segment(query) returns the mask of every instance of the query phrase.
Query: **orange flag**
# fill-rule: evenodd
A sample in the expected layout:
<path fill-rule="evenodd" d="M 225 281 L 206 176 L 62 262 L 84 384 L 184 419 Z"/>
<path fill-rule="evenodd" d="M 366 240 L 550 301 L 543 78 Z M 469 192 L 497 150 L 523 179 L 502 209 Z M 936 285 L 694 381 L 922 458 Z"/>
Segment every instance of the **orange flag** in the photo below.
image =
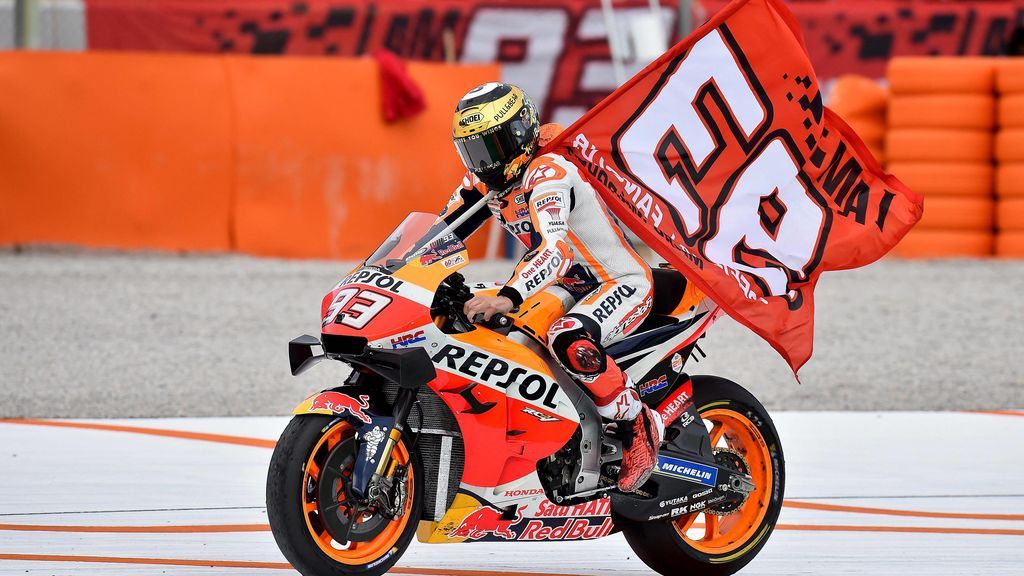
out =
<path fill-rule="evenodd" d="M 626 83 L 544 148 L 564 155 L 580 167 L 621 222 L 717 302 L 729 314 L 765 339 L 785 358 L 795 372 L 811 357 L 813 338 L 813 290 L 820 272 L 864 266 L 886 254 L 923 215 L 923 199 L 883 170 L 854 132 L 824 104 L 797 22 L 780 0 L 735 0 L 717 16 Z"/>

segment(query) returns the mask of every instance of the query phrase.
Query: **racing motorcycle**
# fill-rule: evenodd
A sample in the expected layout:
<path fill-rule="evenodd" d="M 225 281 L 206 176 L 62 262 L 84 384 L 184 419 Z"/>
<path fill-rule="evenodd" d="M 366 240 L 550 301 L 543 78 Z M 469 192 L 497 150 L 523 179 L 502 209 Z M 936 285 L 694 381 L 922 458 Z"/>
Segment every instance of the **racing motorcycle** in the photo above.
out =
<path fill-rule="evenodd" d="M 675 270 L 665 266 L 653 270 L 654 294 L 652 313 L 634 333 L 607 349 L 634 381 L 642 401 L 660 412 L 667 426 L 657 465 L 649 481 L 633 494 L 616 490 L 623 445 L 598 416 L 594 403 L 546 352 L 546 328 L 565 312 L 566 301 L 549 290 L 527 300 L 516 312 L 484 321 L 465 317 L 462 305 L 477 291 L 497 290 L 499 284 L 468 284 L 459 272 L 470 260 L 463 240 L 435 214 L 412 213 L 377 250 L 323 298 L 321 336 L 300 336 L 289 343 L 291 371 L 297 376 L 323 360 L 346 362 L 353 370 L 340 385 L 312 395 L 297 406 L 273 453 L 267 480 L 267 510 L 274 537 L 287 560 L 304 576 L 384 574 L 399 560 L 414 536 L 426 543 L 565 541 L 598 539 L 621 531 L 640 559 L 660 574 L 731 574 L 746 566 L 765 544 L 781 511 L 785 479 L 783 452 L 774 424 L 759 401 L 736 383 L 715 376 L 687 376 L 685 362 L 701 353 L 697 341 L 723 312 Z"/>

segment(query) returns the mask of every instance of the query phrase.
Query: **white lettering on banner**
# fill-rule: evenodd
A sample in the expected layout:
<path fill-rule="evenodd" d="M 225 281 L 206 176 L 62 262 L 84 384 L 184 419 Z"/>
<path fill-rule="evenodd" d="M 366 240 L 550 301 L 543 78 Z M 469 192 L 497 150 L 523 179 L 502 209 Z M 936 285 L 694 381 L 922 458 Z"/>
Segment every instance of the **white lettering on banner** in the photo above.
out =
<path fill-rule="evenodd" d="M 719 138 L 706 126 L 695 105 L 686 106 L 682 103 L 696 103 L 698 93 L 711 82 L 718 88 L 743 131 L 750 138 L 766 117 L 766 112 L 751 88 L 718 30 L 697 42 L 658 95 L 623 135 L 620 141 L 620 147 L 628 168 L 646 185 L 675 206 L 683 219 L 686 234 L 696 234 L 701 228 L 701 210 L 681 184 L 678 178 L 667 176 L 653 149 L 674 134 L 685 148 L 694 165 L 693 169 L 699 172 L 715 151 L 723 145 Z"/>
<path fill-rule="evenodd" d="M 770 295 L 781 296 L 788 293 L 788 277 L 785 271 L 772 267 L 756 268 L 734 261 L 735 246 L 744 241 L 749 248 L 763 250 L 771 254 L 790 270 L 801 271 L 809 264 L 813 256 L 825 217 L 824 208 L 811 198 L 803 182 L 798 178 L 799 170 L 782 140 L 775 138 L 742 173 L 732 190 L 728 199 L 719 212 L 717 233 L 705 246 L 705 254 L 712 261 L 753 274 L 763 279 L 769 288 Z M 761 223 L 759 211 L 762 198 L 776 194 L 785 212 L 774 239 Z"/>
<path fill-rule="evenodd" d="M 638 180 L 674 206 L 682 218 L 683 232 L 692 239 L 703 233 L 711 235 L 703 245 L 703 256 L 732 276 L 747 299 L 768 302 L 750 285 L 755 282 L 766 296 L 785 296 L 796 302 L 799 296 L 788 288 L 791 279 L 804 280 L 818 248 L 827 214 L 801 179 L 798 164 L 780 135 L 764 144 L 757 133 L 771 116 L 752 86 L 720 30 L 716 29 L 698 41 L 640 114 L 625 129 L 618 141 L 618 150 L 626 167 Z M 693 191 L 727 146 L 722 134 L 730 130 L 748 146 L 756 146 L 738 174 L 727 180 L 733 187 L 711 208 Z M 712 94 L 731 125 L 718 127 L 706 110 L 708 96 Z M 761 267 L 738 260 L 743 253 L 759 255 L 768 262 Z"/>
<path fill-rule="evenodd" d="M 506 8 L 478 8 L 470 20 L 463 45 L 461 61 L 465 63 L 490 63 L 499 61 L 499 49 L 504 41 L 511 40 L 523 42 L 525 49 L 524 58 L 518 62 L 502 62 L 503 79 L 522 88 L 538 106 L 543 106 L 547 99 L 559 58 L 564 48 L 565 34 L 568 27 L 568 14 L 562 9 Z"/>

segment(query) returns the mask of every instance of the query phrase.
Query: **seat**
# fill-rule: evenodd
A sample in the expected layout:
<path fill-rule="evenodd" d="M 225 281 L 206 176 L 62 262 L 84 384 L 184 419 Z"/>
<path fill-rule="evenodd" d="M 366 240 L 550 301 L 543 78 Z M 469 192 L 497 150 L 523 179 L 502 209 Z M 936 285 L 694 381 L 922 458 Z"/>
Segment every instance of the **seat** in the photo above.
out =
<path fill-rule="evenodd" d="M 653 291 L 654 295 L 651 315 L 673 315 L 687 291 L 688 281 L 682 273 L 672 268 L 652 268 Z"/>
<path fill-rule="evenodd" d="M 628 337 L 607 347 L 607 351 L 615 360 L 643 349 L 650 348 L 666 342 L 681 333 L 691 328 L 706 315 L 702 314 L 683 320 L 673 315 L 688 311 L 704 296 L 689 284 L 683 273 L 671 268 L 652 268 L 653 294 L 652 311 L 635 332 Z M 692 299 L 693 304 L 686 306 Z"/>

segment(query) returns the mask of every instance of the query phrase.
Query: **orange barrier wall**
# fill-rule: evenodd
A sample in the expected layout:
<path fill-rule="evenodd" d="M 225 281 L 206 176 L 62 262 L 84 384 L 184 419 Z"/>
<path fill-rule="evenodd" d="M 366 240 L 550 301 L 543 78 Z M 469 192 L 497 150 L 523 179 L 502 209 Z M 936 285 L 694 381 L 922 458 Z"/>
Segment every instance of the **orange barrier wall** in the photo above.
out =
<path fill-rule="evenodd" d="M 996 170 L 996 235 L 995 252 L 997 256 L 1007 258 L 1024 258 L 1024 58 L 1001 60 L 997 69 L 997 85 L 999 93 L 999 130 L 996 136 L 996 153 L 998 164 Z"/>
<path fill-rule="evenodd" d="M 890 63 L 888 77 L 892 92 L 888 110 L 887 152 L 889 170 L 926 197 L 923 219 L 894 250 L 894 254 L 907 257 L 991 256 L 1024 259 L 1024 58 L 896 58 Z"/>
<path fill-rule="evenodd" d="M 338 257 L 366 257 L 410 211 L 439 212 L 465 174 L 450 139 L 452 113 L 459 98 L 475 85 L 498 78 L 497 66 L 468 68 L 409 63 L 409 71 L 425 92 L 429 110 L 417 117 L 388 126 L 381 124 L 379 111 L 380 91 L 377 66 L 373 61 L 312 58 L 232 60 L 234 97 L 237 107 L 238 170 L 235 230 L 238 250 L 259 255 Z"/>
<path fill-rule="evenodd" d="M 268 256 L 355 258 L 366 256 L 407 213 L 414 210 L 438 211 L 461 180 L 463 171 L 449 139 L 451 111 L 459 97 L 475 85 L 499 77 L 498 66 L 454 66 L 409 63 L 409 71 L 425 92 L 428 110 L 415 118 L 387 126 L 381 121 L 379 72 L 373 60 L 313 58 L 270 59 L 236 56 L 185 56 L 146 54 L 60 54 L 0 52 L 0 205 L 0 244 L 61 243 L 100 247 L 187 250 L 234 250 Z"/>
<path fill-rule="evenodd" d="M 993 254 L 995 213 L 993 164 L 995 143 L 993 133 L 996 123 L 996 64 L 994 59 L 974 58 L 898 58 L 889 63 L 888 78 L 893 92 L 889 103 L 886 150 L 889 161 L 888 169 L 925 197 L 925 210 L 921 221 L 894 249 L 894 254 L 906 257 L 984 257 Z"/>
<path fill-rule="evenodd" d="M 843 118 L 861 138 L 875 157 L 881 163 L 885 162 L 886 113 L 889 96 L 888 91 L 873 79 L 854 75 L 846 75 L 837 79 L 829 96 L 828 106 Z"/>
<path fill-rule="evenodd" d="M 98 247 L 215 250 L 229 250 L 231 153 L 227 82 L 222 58 L 117 54 L 65 54 L 0 51 L 0 243 L 57 243 Z"/>

